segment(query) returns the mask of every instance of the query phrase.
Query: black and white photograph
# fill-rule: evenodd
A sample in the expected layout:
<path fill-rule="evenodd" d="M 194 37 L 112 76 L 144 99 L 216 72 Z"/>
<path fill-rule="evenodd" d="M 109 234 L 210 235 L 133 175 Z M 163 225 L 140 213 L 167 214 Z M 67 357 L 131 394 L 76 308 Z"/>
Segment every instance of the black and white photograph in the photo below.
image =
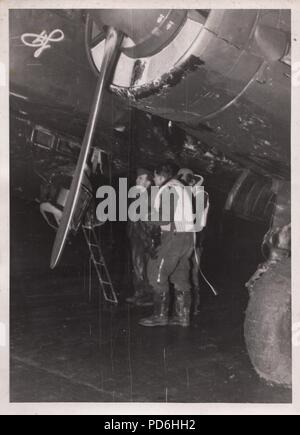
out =
<path fill-rule="evenodd" d="M 292 324 L 291 117 L 293 72 L 292 65 L 292 9 L 282 8 L 200 9 L 195 9 L 126 8 L 86 7 L 78 2 L 78 8 L 43 8 L 11 8 L 8 12 L 9 72 L 9 216 L 10 224 L 9 321 L 9 400 L 11 404 L 104 403 L 117 404 L 293 404 Z"/>

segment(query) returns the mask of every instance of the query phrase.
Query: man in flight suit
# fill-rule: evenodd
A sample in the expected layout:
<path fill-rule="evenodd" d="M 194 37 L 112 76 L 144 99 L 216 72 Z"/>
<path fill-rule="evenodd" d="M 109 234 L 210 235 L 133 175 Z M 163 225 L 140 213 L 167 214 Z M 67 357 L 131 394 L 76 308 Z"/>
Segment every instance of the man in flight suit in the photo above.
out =
<path fill-rule="evenodd" d="M 201 298 L 199 275 L 200 271 L 202 252 L 203 254 L 203 246 L 205 238 L 205 230 L 207 223 L 207 219 L 210 206 L 209 196 L 207 192 L 204 191 L 204 209 L 202 213 L 201 220 L 201 229 L 195 235 L 195 248 L 191 259 L 192 275 L 191 273 L 193 288 L 194 304 L 194 315 L 199 314 Z M 183 168 L 178 171 L 177 177 L 184 185 L 193 187 L 193 193 L 196 200 L 197 191 L 197 187 L 203 186 L 204 182 L 204 178 L 200 176 L 194 174 L 192 170 L 187 168 Z M 202 195 L 202 192 L 197 193 Z"/>
<path fill-rule="evenodd" d="M 159 221 L 161 229 L 161 243 L 157 250 L 156 258 L 150 258 L 148 265 L 148 275 L 149 281 L 154 291 L 154 311 L 152 316 L 141 320 L 139 324 L 146 327 L 166 326 L 168 324 L 188 327 L 190 323 L 191 295 L 190 272 L 189 262 L 193 252 L 194 236 L 194 225 L 192 201 L 190 196 L 185 192 L 184 185 L 176 178 L 174 168 L 169 164 L 163 164 L 155 170 L 154 181 L 159 190 L 154 203 L 154 210 L 159 216 Z M 170 281 L 175 286 L 175 316 L 169 320 L 169 285 Z M 171 190 L 170 200 L 167 206 L 169 209 L 169 219 L 165 219 L 164 206 L 166 196 L 164 194 Z"/>
<path fill-rule="evenodd" d="M 147 267 L 151 252 L 152 236 L 151 232 L 155 229 L 150 227 L 144 222 L 140 220 L 136 222 L 129 221 L 128 226 L 128 236 L 130 240 L 133 271 L 133 275 L 134 295 L 126 299 L 126 302 L 140 306 L 144 306 L 153 305 L 153 293 L 147 277 Z M 153 182 L 153 174 L 145 168 L 138 168 L 137 173 L 136 186 L 149 191 Z"/>

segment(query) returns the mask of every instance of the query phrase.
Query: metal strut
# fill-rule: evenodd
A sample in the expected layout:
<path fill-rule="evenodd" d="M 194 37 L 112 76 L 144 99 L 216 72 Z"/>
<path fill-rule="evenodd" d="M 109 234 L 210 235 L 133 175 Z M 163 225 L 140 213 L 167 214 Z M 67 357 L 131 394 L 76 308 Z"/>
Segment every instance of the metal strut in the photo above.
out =
<path fill-rule="evenodd" d="M 98 238 L 93 227 L 82 226 L 83 233 L 88 246 L 91 258 L 97 273 L 98 279 L 103 292 L 104 299 L 108 302 L 118 304 L 118 298 L 114 289 L 111 279 L 100 245 Z"/>

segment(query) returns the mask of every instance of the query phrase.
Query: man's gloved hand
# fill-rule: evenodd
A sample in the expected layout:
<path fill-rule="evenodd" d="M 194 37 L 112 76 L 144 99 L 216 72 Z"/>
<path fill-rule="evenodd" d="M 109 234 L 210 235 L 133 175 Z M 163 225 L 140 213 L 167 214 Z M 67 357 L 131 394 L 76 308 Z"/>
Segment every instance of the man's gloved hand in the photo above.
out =
<path fill-rule="evenodd" d="M 152 242 L 152 246 L 156 249 L 161 245 L 161 230 L 159 226 L 154 226 L 156 227 L 152 228 L 151 235 Z"/>
<path fill-rule="evenodd" d="M 153 242 L 152 240 L 152 245 L 153 246 L 149 247 L 148 252 L 151 258 L 153 259 L 157 259 L 158 257 L 158 251 L 157 247 L 155 247 Z"/>
<path fill-rule="evenodd" d="M 152 259 L 157 259 L 158 255 L 158 249 L 161 244 L 161 230 L 159 226 L 156 226 L 151 228 L 151 243 L 148 249 L 149 254 Z"/>

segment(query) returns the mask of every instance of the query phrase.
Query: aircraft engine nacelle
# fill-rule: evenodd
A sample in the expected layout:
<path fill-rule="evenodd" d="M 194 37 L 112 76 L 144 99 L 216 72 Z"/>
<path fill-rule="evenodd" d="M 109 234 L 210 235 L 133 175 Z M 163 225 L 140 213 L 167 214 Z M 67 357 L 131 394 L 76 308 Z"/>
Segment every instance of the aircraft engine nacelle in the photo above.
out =
<path fill-rule="evenodd" d="M 86 31 L 87 51 L 93 68 L 97 74 L 100 69 L 104 52 L 105 24 L 119 26 L 128 36 L 124 41 L 121 53 L 112 82 L 111 91 L 122 98 L 128 100 L 132 106 L 178 123 L 186 130 L 230 154 L 242 153 L 249 162 L 252 157 L 256 164 L 267 158 L 268 162 L 279 161 L 287 165 L 290 159 L 289 144 L 291 85 L 291 22 L 290 11 L 270 10 L 247 10 L 131 11 L 111 10 L 107 12 L 99 10 L 88 15 Z"/>

